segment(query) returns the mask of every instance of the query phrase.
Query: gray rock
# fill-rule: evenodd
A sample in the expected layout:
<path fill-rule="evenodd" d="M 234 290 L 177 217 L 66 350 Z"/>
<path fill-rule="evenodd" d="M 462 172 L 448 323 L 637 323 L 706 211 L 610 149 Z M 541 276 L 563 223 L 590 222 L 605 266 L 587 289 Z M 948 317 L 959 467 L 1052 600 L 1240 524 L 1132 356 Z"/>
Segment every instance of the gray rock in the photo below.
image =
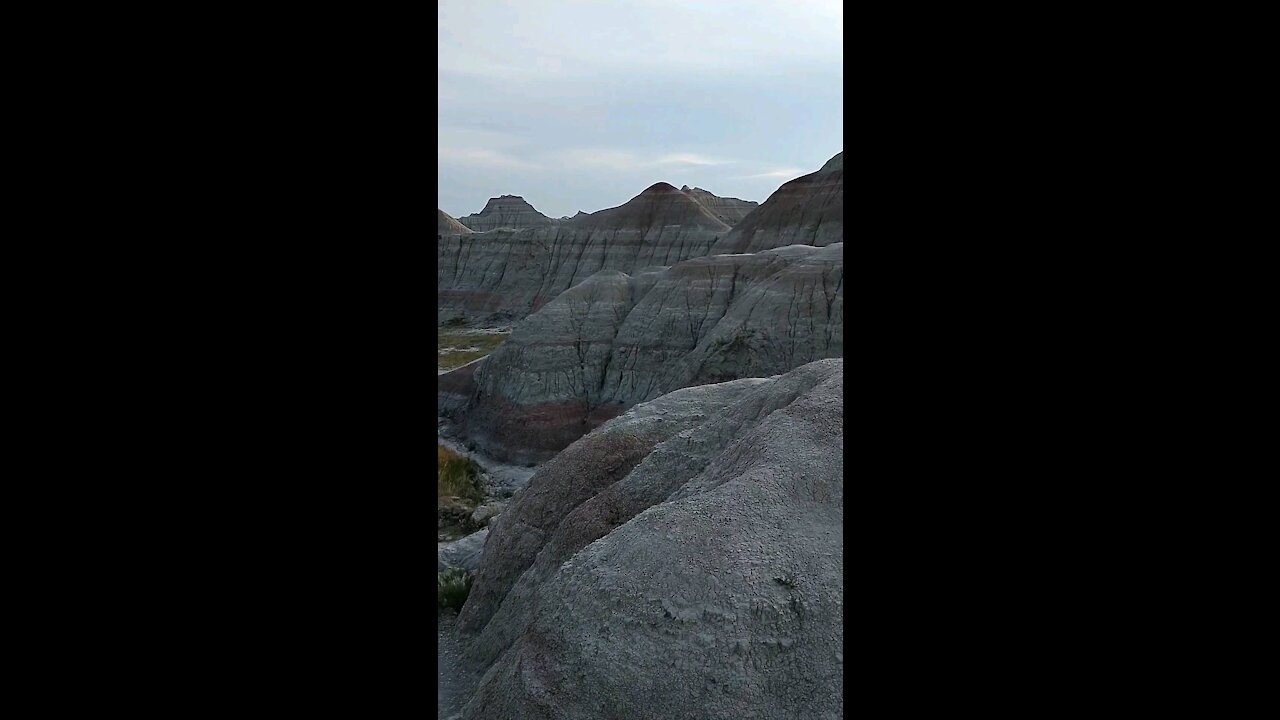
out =
<path fill-rule="evenodd" d="M 571 287 L 602 270 L 633 271 L 646 266 L 668 266 L 685 259 L 707 255 L 713 243 L 731 228 L 695 199 L 665 183 L 657 183 L 624 205 L 550 225 L 519 230 L 499 229 L 462 236 L 444 236 L 438 244 L 438 321 L 443 322 L 461 315 L 478 322 L 503 322 L 523 318 Z"/>
<path fill-rule="evenodd" d="M 474 574 L 480 566 L 484 547 L 491 529 L 487 527 L 455 541 L 438 544 L 438 573 L 450 567 L 462 568 Z"/>
<path fill-rule="evenodd" d="M 635 404 L 683 387 L 777 374 L 818 359 L 843 355 L 843 243 L 822 248 L 794 246 L 753 254 L 704 257 L 631 276 L 615 271 L 601 272 L 565 292 L 517 326 L 506 342 L 480 364 L 441 376 L 438 411 L 487 452 L 505 461 L 545 460 L 587 432 Z"/>
<path fill-rule="evenodd" d="M 577 442 L 535 475 L 525 494 L 500 517 L 459 620 L 468 670 L 485 674 L 463 711 L 463 718 L 733 718 L 842 717 L 842 688 L 843 360 L 813 362 L 782 376 L 689 388 L 640 405 Z M 668 422 L 680 428 L 668 435 Z"/>
<path fill-rule="evenodd" d="M 489 524 L 491 519 L 496 517 L 502 513 L 506 506 L 504 502 L 496 501 L 481 505 L 475 509 L 469 520 L 476 526 L 480 526 Z"/>

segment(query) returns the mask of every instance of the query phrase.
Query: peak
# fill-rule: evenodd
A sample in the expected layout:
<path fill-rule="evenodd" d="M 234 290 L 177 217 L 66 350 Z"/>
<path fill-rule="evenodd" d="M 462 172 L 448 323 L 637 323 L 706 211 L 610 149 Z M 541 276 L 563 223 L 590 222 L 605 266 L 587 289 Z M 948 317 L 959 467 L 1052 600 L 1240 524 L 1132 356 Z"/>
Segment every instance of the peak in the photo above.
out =
<path fill-rule="evenodd" d="M 658 182 L 645 189 L 640 195 L 648 195 L 653 194 L 678 192 L 675 187 L 665 182 Z"/>
<path fill-rule="evenodd" d="M 689 185 L 685 185 L 680 188 L 681 192 L 686 192 L 686 193 L 690 191 Z"/>

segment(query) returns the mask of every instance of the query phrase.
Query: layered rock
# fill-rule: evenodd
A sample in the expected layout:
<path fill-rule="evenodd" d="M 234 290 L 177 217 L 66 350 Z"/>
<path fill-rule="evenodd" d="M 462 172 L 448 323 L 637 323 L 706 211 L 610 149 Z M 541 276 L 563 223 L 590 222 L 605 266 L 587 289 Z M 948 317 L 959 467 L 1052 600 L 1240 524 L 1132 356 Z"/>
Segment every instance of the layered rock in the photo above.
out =
<path fill-rule="evenodd" d="M 469 670 L 485 673 L 462 714 L 463 718 L 742 718 L 841 717 L 842 709 L 843 360 L 811 362 L 785 375 L 686 388 L 639 405 L 569 447 L 534 475 L 525 493 L 492 525 L 472 590 L 458 620 Z"/>
<path fill-rule="evenodd" d="M 473 231 L 462 224 L 442 210 L 438 210 L 438 237 L 445 235 L 452 235 L 471 234 Z"/>
<path fill-rule="evenodd" d="M 459 221 L 467 227 L 477 232 L 484 232 L 501 228 L 516 230 L 554 225 L 556 221 L 542 214 L 520 196 L 505 195 L 489 199 L 481 212 L 461 217 Z"/>
<path fill-rule="evenodd" d="M 818 171 L 787 182 L 715 244 L 712 253 L 749 253 L 796 244 L 824 246 L 843 241 L 843 170 L 842 153 L 838 153 Z"/>
<path fill-rule="evenodd" d="M 695 199 L 666 183 L 657 183 L 624 205 L 575 218 L 553 226 L 515 231 L 502 229 L 466 236 L 444 237 L 438 244 L 438 321 L 443 322 L 459 316 L 487 321 L 521 319 L 569 288 L 602 270 L 617 270 L 629 273 L 648 266 L 666 266 L 708 253 L 712 244 L 731 229 Z"/>
<path fill-rule="evenodd" d="M 843 243 L 826 247 L 794 246 L 753 254 L 700 257 L 666 268 L 649 268 L 630 275 L 616 270 L 596 273 L 521 322 L 498 351 L 473 366 L 441 376 L 440 414 L 451 419 L 458 431 L 496 457 L 517 462 L 545 460 L 582 435 L 636 403 L 688 386 L 777 374 L 818 359 L 843 356 Z"/>
<path fill-rule="evenodd" d="M 688 194 L 710 210 L 718 218 L 730 226 L 736 225 L 752 211 L 759 206 L 759 202 L 747 201 L 736 198 L 720 197 L 700 188 L 689 188 L 685 186 L 680 189 Z"/>

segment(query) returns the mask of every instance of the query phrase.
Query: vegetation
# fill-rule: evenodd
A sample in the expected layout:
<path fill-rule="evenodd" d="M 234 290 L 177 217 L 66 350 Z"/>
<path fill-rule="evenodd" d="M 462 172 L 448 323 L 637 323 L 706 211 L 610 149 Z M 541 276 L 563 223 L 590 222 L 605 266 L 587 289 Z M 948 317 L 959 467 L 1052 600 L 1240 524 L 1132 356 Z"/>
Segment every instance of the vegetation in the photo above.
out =
<path fill-rule="evenodd" d="M 454 330 L 446 328 L 438 328 L 438 370 L 451 370 L 492 353 L 507 337 L 507 333 L 479 333 L 474 331 Z"/>
<path fill-rule="evenodd" d="M 468 597 L 473 578 L 465 569 L 457 568 L 449 568 L 442 572 L 438 573 L 438 614 L 450 608 L 459 611 Z"/>
<path fill-rule="evenodd" d="M 471 459 L 438 445 L 438 498 L 456 497 L 476 503 L 484 501 L 484 495 L 479 483 L 479 470 Z"/>

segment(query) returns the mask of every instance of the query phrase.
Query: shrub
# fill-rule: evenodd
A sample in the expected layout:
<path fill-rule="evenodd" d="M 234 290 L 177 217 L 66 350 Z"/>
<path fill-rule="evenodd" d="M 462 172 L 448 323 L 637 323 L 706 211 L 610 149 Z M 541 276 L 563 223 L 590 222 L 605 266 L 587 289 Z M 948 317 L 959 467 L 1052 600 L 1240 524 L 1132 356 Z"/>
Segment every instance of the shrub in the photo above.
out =
<path fill-rule="evenodd" d="M 453 452 L 438 444 L 438 498 L 453 496 L 463 498 L 477 503 L 483 501 L 484 495 L 479 485 L 479 469 L 471 459 Z"/>
<path fill-rule="evenodd" d="M 438 573 L 438 614 L 449 608 L 459 611 L 467 599 L 472 583 L 472 575 L 464 569 L 458 568 L 449 568 L 442 572 Z"/>

